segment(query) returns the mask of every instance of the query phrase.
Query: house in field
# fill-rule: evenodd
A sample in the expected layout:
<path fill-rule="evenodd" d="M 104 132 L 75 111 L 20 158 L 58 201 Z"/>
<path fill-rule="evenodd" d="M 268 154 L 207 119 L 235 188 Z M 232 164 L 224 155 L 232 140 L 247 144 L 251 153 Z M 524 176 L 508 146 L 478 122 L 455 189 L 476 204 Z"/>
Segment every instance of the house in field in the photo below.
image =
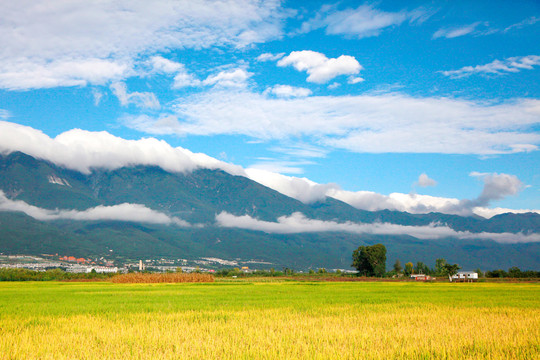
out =
<path fill-rule="evenodd" d="M 432 281 L 436 279 L 428 275 L 424 274 L 412 274 L 410 277 L 410 279 L 417 281 Z"/>
<path fill-rule="evenodd" d="M 478 281 L 478 273 L 473 271 L 459 271 L 458 273 L 452 276 L 453 283 L 454 282 L 474 282 Z"/>

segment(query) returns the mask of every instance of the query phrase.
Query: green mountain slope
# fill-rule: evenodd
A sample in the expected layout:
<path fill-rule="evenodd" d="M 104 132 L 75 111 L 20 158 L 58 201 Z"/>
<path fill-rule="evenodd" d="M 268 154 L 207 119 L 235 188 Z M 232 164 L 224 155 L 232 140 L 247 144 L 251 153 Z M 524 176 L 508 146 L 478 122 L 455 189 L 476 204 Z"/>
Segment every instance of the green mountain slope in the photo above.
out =
<path fill-rule="evenodd" d="M 149 208 L 205 226 L 184 228 L 173 225 L 153 225 L 114 221 L 75 221 L 61 220 L 42 222 L 21 213 L 0 211 L 0 253 L 58 253 L 82 256 L 112 254 L 121 258 L 154 258 L 158 257 L 181 258 L 217 257 L 227 259 L 259 260 L 272 263 L 274 267 L 286 266 L 300 269 L 312 267 L 346 268 L 350 266 L 352 250 L 361 245 L 382 242 L 387 246 L 389 265 L 398 258 L 403 262 L 419 260 L 431 265 L 436 258 L 442 257 L 468 268 L 480 267 L 486 269 L 515 266 L 536 269 L 540 267 L 540 245 L 534 243 L 505 245 L 490 241 L 445 239 L 431 240 L 419 240 L 409 236 L 380 236 L 330 232 L 280 235 L 239 229 L 223 228 L 215 224 L 215 215 L 223 211 L 240 216 L 246 214 L 262 220 L 275 221 L 278 217 L 299 211 L 309 218 L 342 222 L 385 222 L 415 226 L 438 222 L 446 224 L 459 231 L 484 232 L 540 232 L 540 214 L 505 214 L 488 219 L 440 214 L 417 215 L 386 210 L 375 212 L 359 210 L 332 198 L 309 206 L 241 176 L 233 176 L 222 171 L 201 169 L 191 173 L 179 174 L 169 173 L 158 167 L 127 167 L 112 171 L 95 170 L 87 176 L 20 153 L 0 156 L 0 188 L 9 198 L 47 209 L 70 209 L 83 210 L 100 205 L 115 205 L 125 203 L 142 204 Z"/>

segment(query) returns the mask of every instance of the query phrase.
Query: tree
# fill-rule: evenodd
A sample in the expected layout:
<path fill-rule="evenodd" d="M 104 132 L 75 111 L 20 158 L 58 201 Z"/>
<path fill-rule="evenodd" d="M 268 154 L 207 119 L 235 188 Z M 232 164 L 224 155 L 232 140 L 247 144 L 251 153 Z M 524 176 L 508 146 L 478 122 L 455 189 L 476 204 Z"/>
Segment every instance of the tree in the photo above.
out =
<path fill-rule="evenodd" d="M 393 267 L 393 268 L 396 273 L 397 274 L 402 273 L 400 272 L 404 269 L 403 268 L 399 259 L 397 259 Z"/>
<path fill-rule="evenodd" d="M 443 258 L 438 258 L 440 259 L 436 259 L 435 266 L 435 270 L 437 275 L 444 275 L 444 267 L 447 263 L 447 261 Z"/>
<path fill-rule="evenodd" d="M 478 268 L 474 271 L 478 274 L 479 279 L 480 278 L 484 277 L 484 273 L 482 272 L 480 268 Z"/>
<path fill-rule="evenodd" d="M 428 273 L 428 269 L 427 267 L 424 263 L 419 261 L 416 265 L 416 273 L 419 274 L 426 274 Z"/>
<path fill-rule="evenodd" d="M 456 274 L 460 268 L 461 267 L 457 264 L 449 265 L 451 264 L 446 263 L 443 267 L 443 274 L 447 275 L 449 277 L 449 281 L 452 282 L 452 276 Z"/>
<path fill-rule="evenodd" d="M 386 271 L 386 247 L 382 244 L 376 244 L 371 246 L 361 246 L 354 250 L 352 255 L 353 261 L 352 266 L 358 270 L 360 275 L 369 276 L 383 276 Z"/>
<path fill-rule="evenodd" d="M 405 276 L 410 276 L 412 273 L 413 275 L 414 267 L 412 262 L 409 262 L 405 264 L 405 268 L 404 272 Z"/>

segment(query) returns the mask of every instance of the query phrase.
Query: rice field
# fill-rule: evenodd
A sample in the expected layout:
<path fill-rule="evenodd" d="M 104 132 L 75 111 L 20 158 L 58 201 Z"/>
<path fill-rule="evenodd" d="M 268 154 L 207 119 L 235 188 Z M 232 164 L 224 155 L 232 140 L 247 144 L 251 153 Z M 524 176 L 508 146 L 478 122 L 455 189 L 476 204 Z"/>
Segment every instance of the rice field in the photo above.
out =
<path fill-rule="evenodd" d="M 502 284 L 484 283 L 468 284 L 380 283 L 234 282 L 154 284 L 74 283 L 27 282 L 23 283 L 0 283 L 0 359 L 526 359 L 540 359 L 540 284 Z"/>

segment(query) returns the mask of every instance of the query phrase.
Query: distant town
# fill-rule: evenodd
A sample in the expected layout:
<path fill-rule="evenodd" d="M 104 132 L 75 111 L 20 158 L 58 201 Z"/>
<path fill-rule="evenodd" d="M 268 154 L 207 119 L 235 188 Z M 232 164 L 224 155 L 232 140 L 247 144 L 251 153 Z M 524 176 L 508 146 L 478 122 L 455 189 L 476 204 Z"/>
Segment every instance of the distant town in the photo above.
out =
<path fill-rule="evenodd" d="M 52 269 L 61 269 L 71 273 L 126 273 L 132 271 L 141 271 L 164 272 L 177 271 L 180 269 L 184 272 L 191 272 L 196 271 L 214 273 L 217 269 L 225 267 L 237 267 L 244 272 L 252 272 L 256 270 L 257 265 L 267 268 L 272 263 L 254 260 L 238 261 L 207 257 L 198 259 L 168 259 L 164 258 L 154 259 L 142 259 L 136 260 L 130 259 L 125 262 L 121 262 L 117 259 L 102 257 L 90 258 L 76 257 L 71 255 L 55 254 L 40 254 L 40 256 L 30 255 L 8 255 L 0 253 L 0 268 L 25 269 L 37 271 L 44 271 Z"/>

